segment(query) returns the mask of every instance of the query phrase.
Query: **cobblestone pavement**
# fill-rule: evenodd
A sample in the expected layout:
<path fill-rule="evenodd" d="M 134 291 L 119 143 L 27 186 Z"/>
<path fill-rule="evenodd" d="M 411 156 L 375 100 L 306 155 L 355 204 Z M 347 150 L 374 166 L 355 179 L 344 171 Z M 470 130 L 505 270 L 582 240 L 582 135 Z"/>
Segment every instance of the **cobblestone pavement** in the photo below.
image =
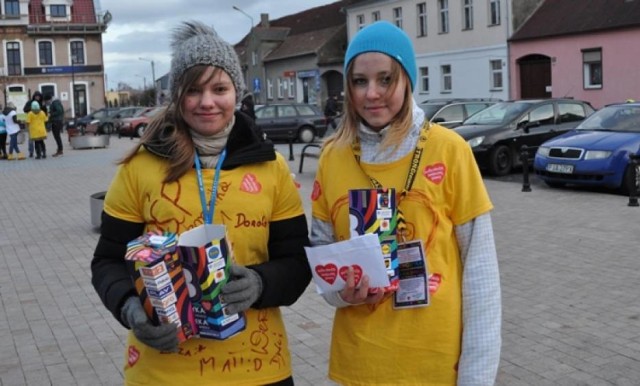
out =
<path fill-rule="evenodd" d="M 493 218 L 502 279 L 503 303 L 503 351 L 497 384 L 507 386 L 532 385 L 640 385 L 640 260 L 638 252 L 638 223 L 640 208 L 628 207 L 626 197 L 607 192 L 549 189 L 533 178 L 533 192 L 523 194 L 517 177 L 506 181 L 487 179 L 486 183 L 495 206 Z M 0 384 L 5 386 L 32 385 L 121 385 L 125 331 L 103 306 L 91 286 L 89 264 L 98 236 L 91 223 L 89 198 L 91 194 L 106 190 L 115 170 L 114 162 L 135 144 L 135 140 L 112 138 L 108 149 L 73 150 L 66 146 L 64 157 L 44 160 L 0 161 L 0 338 Z M 295 380 L 297 385 L 331 385 L 326 376 L 332 312 L 311 286 L 295 305 L 283 309 L 290 339 Z M 316 159 L 305 159 L 305 172 L 297 175 L 307 212 Z M 297 173 L 301 144 L 294 146 L 295 160 L 290 162 L 292 171 Z M 288 145 L 277 145 L 284 156 L 290 155 Z M 55 147 L 50 137 L 46 143 L 50 153 Z"/>

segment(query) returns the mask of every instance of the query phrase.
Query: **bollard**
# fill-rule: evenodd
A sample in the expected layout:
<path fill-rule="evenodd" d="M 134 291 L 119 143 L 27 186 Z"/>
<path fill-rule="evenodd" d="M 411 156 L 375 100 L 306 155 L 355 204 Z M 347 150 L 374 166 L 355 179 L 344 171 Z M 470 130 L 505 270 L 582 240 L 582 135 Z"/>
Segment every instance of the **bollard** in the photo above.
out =
<path fill-rule="evenodd" d="M 293 135 L 290 135 L 289 140 L 289 161 L 295 161 L 293 149 L 293 144 L 294 140 Z"/>
<path fill-rule="evenodd" d="M 629 199 L 628 206 L 635 207 L 639 207 L 638 198 L 638 190 L 637 185 L 640 177 L 638 174 L 638 167 L 639 163 L 640 155 L 636 154 L 629 154 L 629 161 L 630 159 L 629 165 L 632 169 L 633 182 L 630 187 L 629 192 Z"/>
<path fill-rule="evenodd" d="M 522 163 L 523 175 L 523 181 L 522 192 L 531 192 L 531 188 L 529 180 L 529 171 L 528 148 L 525 144 L 521 148 L 520 158 Z"/>

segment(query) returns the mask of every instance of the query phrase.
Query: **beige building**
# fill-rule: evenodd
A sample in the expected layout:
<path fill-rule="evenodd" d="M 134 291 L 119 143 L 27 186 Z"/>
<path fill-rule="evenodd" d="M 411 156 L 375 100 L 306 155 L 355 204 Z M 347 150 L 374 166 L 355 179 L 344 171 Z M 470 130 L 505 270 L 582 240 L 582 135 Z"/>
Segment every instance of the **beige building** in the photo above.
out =
<path fill-rule="evenodd" d="M 18 105 L 37 91 L 54 95 L 62 101 L 67 117 L 85 115 L 105 106 L 105 90 L 102 43 L 102 36 L 111 18 L 110 13 L 96 13 L 93 0 L 88 0 L 2 0 L 0 4 L 0 41 L 2 45 L 2 53 L 0 57 L 0 85 L 4 94 L 2 104 L 12 99 L 20 111 L 22 106 Z"/>

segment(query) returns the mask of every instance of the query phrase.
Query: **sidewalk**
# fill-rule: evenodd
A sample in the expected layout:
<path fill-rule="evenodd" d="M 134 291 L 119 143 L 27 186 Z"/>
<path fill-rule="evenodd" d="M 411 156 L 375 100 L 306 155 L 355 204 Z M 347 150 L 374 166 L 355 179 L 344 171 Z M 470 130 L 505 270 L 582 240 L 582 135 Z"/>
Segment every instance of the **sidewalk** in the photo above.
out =
<path fill-rule="evenodd" d="M 495 206 L 493 219 L 502 280 L 503 306 L 503 350 L 497 385 L 638 385 L 640 381 L 640 324 L 638 236 L 640 208 L 627 207 L 627 197 L 608 193 L 549 189 L 533 179 L 532 193 L 521 193 L 521 184 L 487 179 L 486 183 Z M 116 167 L 114 163 L 137 141 L 113 136 L 108 149 L 72 150 L 65 141 L 65 156 L 43 160 L 0 161 L 0 311 L 0 385 L 121 385 L 125 331 L 104 307 L 91 286 L 89 265 L 98 237 L 90 222 L 89 195 L 106 190 Z M 295 306 L 283 308 L 288 330 L 296 385 L 329 385 L 326 374 L 333 311 L 310 286 Z M 317 160 L 305 158 L 305 173 L 297 174 L 301 143 L 294 146 L 295 161 L 290 164 L 300 184 L 306 210 L 310 213 L 309 199 Z M 50 137 L 47 141 L 48 154 L 54 153 L 55 143 Z M 288 145 L 278 145 L 279 150 L 288 158 Z"/>

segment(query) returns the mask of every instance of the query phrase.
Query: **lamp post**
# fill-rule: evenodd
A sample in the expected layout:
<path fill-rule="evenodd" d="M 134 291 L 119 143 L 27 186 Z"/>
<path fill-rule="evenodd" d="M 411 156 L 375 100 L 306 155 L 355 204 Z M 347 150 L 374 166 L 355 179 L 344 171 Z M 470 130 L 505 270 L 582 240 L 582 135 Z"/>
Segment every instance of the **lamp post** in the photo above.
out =
<path fill-rule="evenodd" d="M 136 74 L 136 77 L 142 78 L 143 80 L 143 90 L 146 90 L 146 77 L 142 75 L 138 74 Z"/>
<path fill-rule="evenodd" d="M 251 37 L 254 25 L 254 21 L 252 17 L 244 11 L 236 6 L 232 6 L 233 9 L 241 13 L 250 19 L 251 25 L 249 33 L 250 38 L 247 44 L 247 52 L 251 51 L 249 48 L 252 44 Z M 246 61 L 247 61 L 246 66 L 243 66 L 246 72 L 245 75 L 245 81 L 247 89 L 250 89 L 251 81 L 251 73 L 254 72 L 249 70 L 249 64 L 253 62 L 245 57 Z M 257 96 L 256 94 L 255 102 L 256 104 L 258 101 Z M 251 54 L 253 57 L 254 53 L 252 51 Z"/>
<path fill-rule="evenodd" d="M 75 93 L 75 66 L 76 58 L 74 54 L 72 54 L 70 59 L 71 65 L 72 84 L 71 91 L 70 99 L 71 103 L 71 107 L 73 114 L 74 118 L 77 114 L 76 114 Z"/>
<path fill-rule="evenodd" d="M 139 60 L 151 62 L 152 78 L 152 83 L 154 91 L 155 105 L 157 105 L 158 97 L 157 86 L 156 88 L 155 68 L 154 61 L 150 59 L 141 57 L 140 56 Z"/>
<path fill-rule="evenodd" d="M 251 23 L 251 29 L 250 29 L 251 31 L 254 25 L 254 22 L 252 17 L 241 9 L 236 6 L 232 6 L 233 9 L 241 13 L 250 19 Z"/>

